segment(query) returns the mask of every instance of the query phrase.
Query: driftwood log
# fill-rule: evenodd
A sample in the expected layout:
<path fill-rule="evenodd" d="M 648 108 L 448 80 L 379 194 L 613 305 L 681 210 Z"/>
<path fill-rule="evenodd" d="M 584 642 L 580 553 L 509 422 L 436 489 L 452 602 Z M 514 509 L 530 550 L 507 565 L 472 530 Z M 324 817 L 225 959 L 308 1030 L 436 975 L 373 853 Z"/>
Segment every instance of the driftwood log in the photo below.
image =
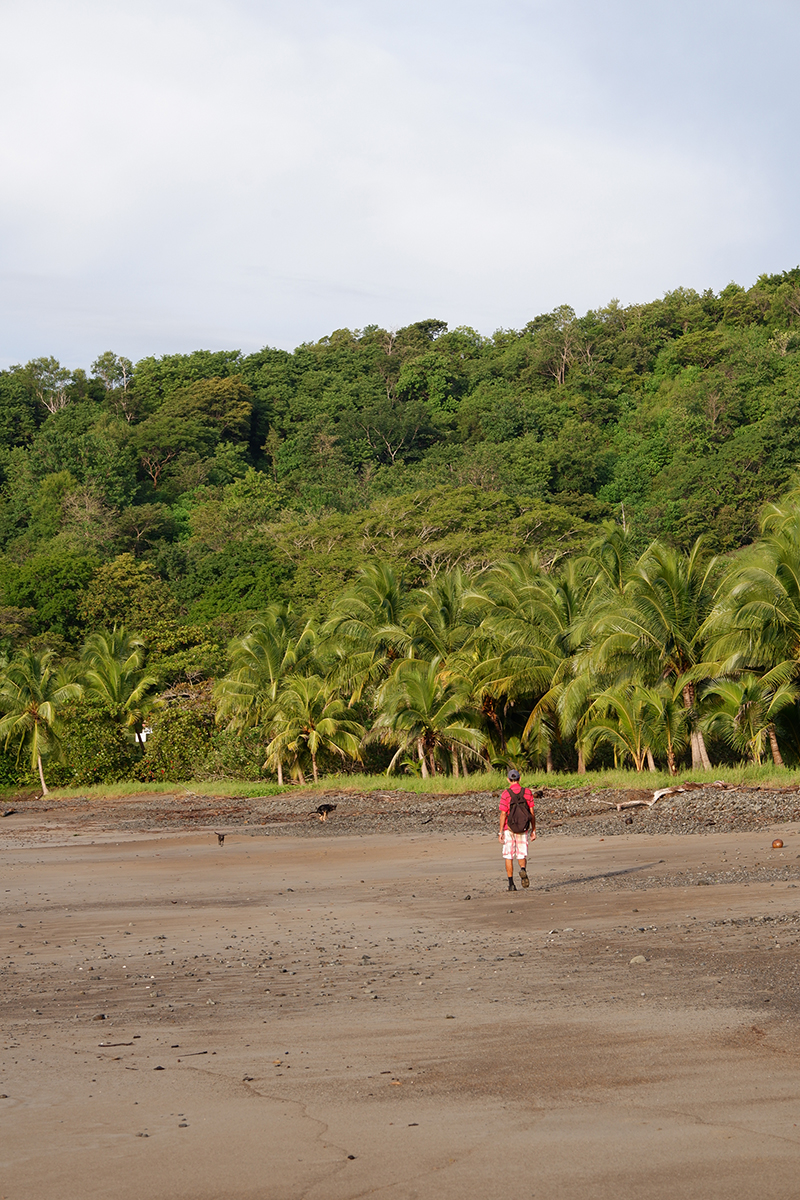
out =
<path fill-rule="evenodd" d="M 631 796 L 628 800 L 616 803 L 615 807 L 618 812 L 628 808 L 639 806 L 651 807 L 661 799 L 669 796 L 702 790 L 708 788 L 725 789 L 729 786 L 726 782 L 718 780 L 709 784 L 705 784 L 689 781 L 682 784 L 655 790 L 649 799 L 640 794 Z"/>

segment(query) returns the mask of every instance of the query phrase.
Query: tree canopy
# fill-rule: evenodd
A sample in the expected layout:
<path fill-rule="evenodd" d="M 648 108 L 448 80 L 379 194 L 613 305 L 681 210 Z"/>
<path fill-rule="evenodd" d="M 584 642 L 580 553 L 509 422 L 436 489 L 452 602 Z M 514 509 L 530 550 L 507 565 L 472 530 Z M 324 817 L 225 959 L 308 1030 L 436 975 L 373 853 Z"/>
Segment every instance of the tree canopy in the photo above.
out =
<path fill-rule="evenodd" d="M 679 289 L 649 303 L 606 306 L 579 316 L 567 304 L 490 337 L 430 317 L 399 330 L 341 329 L 292 351 L 198 351 L 133 362 L 109 349 L 84 372 L 45 356 L 0 373 L 0 611 L 4 654 L 48 653 L 60 664 L 80 660 L 81 647 L 124 626 L 139 648 L 132 670 L 168 699 L 151 720 L 167 729 L 170 704 L 194 713 L 222 760 L 250 737 L 254 759 L 314 775 L 331 763 L 390 760 L 402 745 L 410 768 L 471 770 L 516 739 L 532 759 L 549 765 L 629 753 L 639 766 L 651 755 L 708 762 L 707 739 L 724 754 L 794 753 L 787 732 L 796 706 L 792 673 L 799 638 L 797 466 L 800 461 L 800 267 L 714 292 Z M 313 629 L 314 650 L 284 699 L 246 671 L 276 613 L 293 638 Z M 442 721 L 441 732 L 419 734 L 411 710 Z M 742 706 L 761 716 L 743 741 L 738 734 Z M 319 706 L 334 733 L 308 736 Z M 261 697 L 258 719 L 241 707 L 248 688 Z M 268 727 L 279 709 L 291 736 Z M 355 729 L 378 732 L 355 751 Z M 90 703 L 114 707 L 96 686 Z M 227 716 L 216 728 L 217 700 Z"/>

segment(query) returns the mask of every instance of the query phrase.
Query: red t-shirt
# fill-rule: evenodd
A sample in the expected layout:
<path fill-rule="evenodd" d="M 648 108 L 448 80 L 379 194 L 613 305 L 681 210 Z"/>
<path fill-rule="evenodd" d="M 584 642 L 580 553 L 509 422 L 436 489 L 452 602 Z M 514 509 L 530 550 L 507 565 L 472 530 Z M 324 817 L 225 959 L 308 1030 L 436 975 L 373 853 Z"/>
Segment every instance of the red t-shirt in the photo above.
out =
<path fill-rule="evenodd" d="M 524 797 L 528 805 L 530 811 L 533 815 L 535 808 L 534 799 L 529 788 L 523 788 L 519 783 L 515 785 L 510 785 L 502 794 L 499 803 L 499 811 L 507 813 L 510 811 L 510 795 L 511 789 L 517 795 L 524 791 Z"/>

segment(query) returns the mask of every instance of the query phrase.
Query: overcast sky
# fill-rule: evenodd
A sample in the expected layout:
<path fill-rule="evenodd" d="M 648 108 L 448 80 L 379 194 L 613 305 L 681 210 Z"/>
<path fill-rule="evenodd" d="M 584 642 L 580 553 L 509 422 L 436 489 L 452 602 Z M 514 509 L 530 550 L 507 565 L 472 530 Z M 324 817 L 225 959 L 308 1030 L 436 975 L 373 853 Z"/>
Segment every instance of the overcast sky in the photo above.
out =
<path fill-rule="evenodd" d="M 617 297 L 624 303 L 652 299 L 678 286 L 719 289 L 732 279 L 745 285 L 800 263 L 798 148 L 800 5 L 796 0 L 408 0 L 156 0 L 0 0 L 0 366 L 52 354 L 74 369 L 109 349 L 132 358 L 200 348 L 294 347 L 340 328 L 378 324 L 392 328 L 431 316 L 491 334 L 567 302 L 580 313 Z"/>

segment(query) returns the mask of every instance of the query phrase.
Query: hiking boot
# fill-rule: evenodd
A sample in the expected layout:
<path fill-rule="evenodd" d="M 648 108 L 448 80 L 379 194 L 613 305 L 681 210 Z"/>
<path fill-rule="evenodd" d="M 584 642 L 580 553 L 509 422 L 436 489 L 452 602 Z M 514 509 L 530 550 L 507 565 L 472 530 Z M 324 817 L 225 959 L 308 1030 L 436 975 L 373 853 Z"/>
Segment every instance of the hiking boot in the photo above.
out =
<path fill-rule="evenodd" d="M 521 883 L 523 888 L 529 888 L 529 879 L 525 868 L 520 868 L 519 874 Z"/>
<path fill-rule="evenodd" d="M 508 880 L 508 890 L 509 892 L 517 890 L 513 878 L 509 877 Z"/>

